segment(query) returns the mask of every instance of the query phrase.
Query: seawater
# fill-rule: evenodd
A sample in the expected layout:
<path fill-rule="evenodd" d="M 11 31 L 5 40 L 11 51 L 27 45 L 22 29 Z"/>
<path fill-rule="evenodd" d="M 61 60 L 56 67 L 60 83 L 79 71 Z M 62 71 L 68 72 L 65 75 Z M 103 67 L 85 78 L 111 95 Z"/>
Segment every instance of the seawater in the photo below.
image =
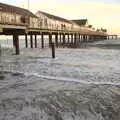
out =
<path fill-rule="evenodd" d="M 120 41 L 118 40 L 104 40 L 106 41 L 101 41 L 87 44 L 86 48 L 75 49 L 65 48 L 56 48 L 56 59 L 51 59 L 51 50 L 47 47 L 44 49 L 37 48 L 37 49 L 24 48 L 24 43 L 22 48 L 21 46 L 21 55 L 18 56 L 12 55 L 13 51 L 12 52 L 13 48 L 4 49 L 4 53 L 0 58 L 0 120 L 119 120 L 120 118 L 120 62 L 120 47 L 119 49 Z M 22 43 L 19 44 L 22 46 Z"/>

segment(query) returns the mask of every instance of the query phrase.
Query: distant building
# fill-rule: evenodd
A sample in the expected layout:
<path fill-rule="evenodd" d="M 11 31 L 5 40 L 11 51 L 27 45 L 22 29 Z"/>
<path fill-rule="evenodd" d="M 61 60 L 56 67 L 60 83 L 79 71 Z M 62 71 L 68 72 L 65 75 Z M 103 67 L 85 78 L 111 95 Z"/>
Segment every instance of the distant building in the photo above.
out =
<path fill-rule="evenodd" d="M 88 24 L 88 19 L 78 19 L 76 20 L 72 20 L 73 22 L 80 26 L 81 30 L 93 30 L 92 27 L 93 26 Z"/>
<path fill-rule="evenodd" d="M 68 20 L 54 15 L 46 13 L 47 12 L 38 11 L 36 14 L 36 15 L 39 19 L 38 18 L 39 24 L 37 25 L 41 28 L 46 29 L 47 27 L 47 29 L 62 30 L 72 30 L 73 29 L 73 25 L 71 21 Z"/>
<path fill-rule="evenodd" d="M 88 20 L 86 19 L 80 19 L 76 20 L 72 20 L 72 21 L 81 26 L 87 26 L 88 28 Z"/>
<path fill-rule="evenodd" d="M 22 28 L 26 29 L 26 27 L 29 27 L 30 23 L 33 24 L 32 22 L 36 20 L 34 19 L 38 18 L 31 12 L 25 9 L 17 7 L 14 6 L 1 3 L 0 4 L 0 24 L 4 25 L 4 27 L 9 27 L 9 25 L 11 29 L 13 25 L 14 28 L 15 28 L 14 26 L 16 26 L 16 29 L 18 25 L 20 27 L 18 28 Z"/>

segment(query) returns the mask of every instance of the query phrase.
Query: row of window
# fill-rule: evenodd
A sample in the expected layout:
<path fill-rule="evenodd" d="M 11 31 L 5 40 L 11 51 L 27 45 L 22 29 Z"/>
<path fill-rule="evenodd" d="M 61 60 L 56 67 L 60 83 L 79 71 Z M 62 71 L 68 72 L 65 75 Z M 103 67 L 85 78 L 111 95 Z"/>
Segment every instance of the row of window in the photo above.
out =
<path fill-rule="evenodd" d="M 61 30 L 70 29 L 71 28 L 72 30 L 72 25 L 66 25 L 58 22 L 58 23 L 53 22 L 55 23 L 53 23 L 49 21 L 45 18 L 46 19 L 39 19 L 38 22 L 38 27 L 52 28 L 55 29 L 63 29 Z"/>
<path fill-rule="evenodd" d="M 14 15 L 7 13 L 0 13 L 0 22 L 2 23 L 15 24 L 26 24 L 28 22 L 28 18 L 27 17 L 14 14 Z"/>

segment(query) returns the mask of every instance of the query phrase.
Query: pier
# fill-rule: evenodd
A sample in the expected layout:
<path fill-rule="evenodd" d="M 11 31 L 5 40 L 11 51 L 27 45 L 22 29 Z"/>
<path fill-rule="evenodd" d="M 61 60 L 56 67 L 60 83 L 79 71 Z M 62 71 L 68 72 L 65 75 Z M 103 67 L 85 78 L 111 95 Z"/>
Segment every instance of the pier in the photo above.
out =
<path fill-rule="evenodd" d="M 30 47 L 33 48 L 37 48 L 38 46 L 38 41 L 37 37 L 40 36 L 41 36 L 41 47 L 43 50 L 44 46 L 44 36 L 46 35 L 50 38 L 48 39 L 49 43 L 49 47 L 51 47 L 53 40 L 53 35 L 55 38 L 55 45 L 56 47 L 70 45 L 75 46 L 75 45 L 84 43 L 91 42 L 108 39 L 111 36 L 109 35 L 108 35 L 106 31 L 101 30 L 97 31 L 98 30 L 93 30 L 91 26 L 82 20 L 77 20 L 77 22 L 74 20 L 67 20 L 63 18 L 56 16 L 40 11 L 39 11 L 35 14 L 34 14 L 28 10 L 5 4 L 1 3 L 0 4 L 0 35 L 9 35 L 13 36 L 13 46 L 15 47 L 15 51 L 16 55 L 20 55 L 19 36 L 25 36 L 25 47 L 28 48 L 28 36 L 30 36 Z M 81 22 L 82 24 L 82 25 L 80 24 Z"/>
<path fill-rule="evenodd" d="M 108 34 L 107 39 L 117 39 L 119 37 L 116 35 L 109 35 Z"/>

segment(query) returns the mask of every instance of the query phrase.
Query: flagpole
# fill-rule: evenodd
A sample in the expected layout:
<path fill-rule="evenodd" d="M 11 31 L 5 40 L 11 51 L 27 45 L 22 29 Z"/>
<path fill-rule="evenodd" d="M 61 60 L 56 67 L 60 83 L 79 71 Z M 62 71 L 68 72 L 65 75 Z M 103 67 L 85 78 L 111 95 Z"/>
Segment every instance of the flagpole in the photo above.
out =
<path fill-rule="evenodd" d="M 28 0 L 28 10 L 30 10 L 30 0 Z"/>

